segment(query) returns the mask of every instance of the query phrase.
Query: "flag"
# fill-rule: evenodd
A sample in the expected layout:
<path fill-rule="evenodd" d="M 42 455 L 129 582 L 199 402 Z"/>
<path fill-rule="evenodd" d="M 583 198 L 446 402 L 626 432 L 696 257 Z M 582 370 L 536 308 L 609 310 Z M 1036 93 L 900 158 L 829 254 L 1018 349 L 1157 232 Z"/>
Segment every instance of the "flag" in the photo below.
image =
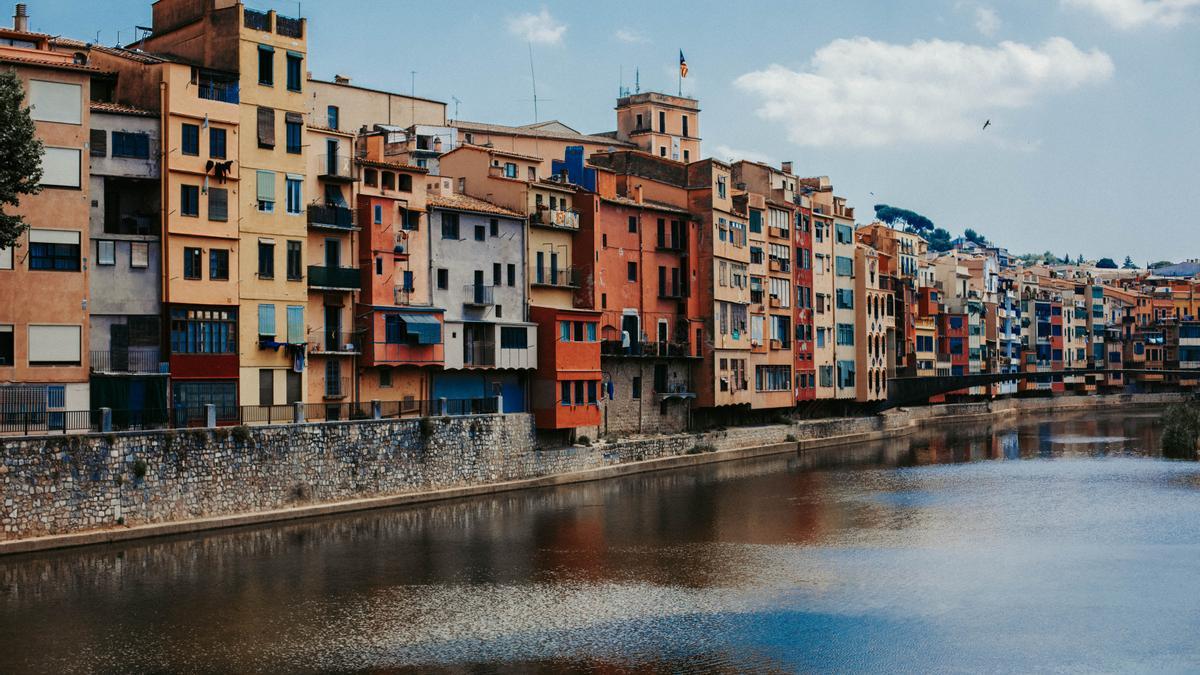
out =
<path fill-rule="evenodd" d="M 679 60 L 680 78 L 686 78 L 688 73 L 688 67 L 683 53 L 680 49 Z"/>

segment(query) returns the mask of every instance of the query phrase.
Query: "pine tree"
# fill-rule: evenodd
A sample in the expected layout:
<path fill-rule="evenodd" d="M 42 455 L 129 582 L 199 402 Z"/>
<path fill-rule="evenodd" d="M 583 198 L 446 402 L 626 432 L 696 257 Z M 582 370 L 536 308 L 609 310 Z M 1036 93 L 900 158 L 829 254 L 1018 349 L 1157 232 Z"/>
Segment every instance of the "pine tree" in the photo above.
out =
<path fill-rule="evenodd" d="M 37 194 L 41 189 L 43 145 L 36 135 L 29 107 L 24 105 L 24 91 L 20 80 L 13 70 L 0 72 L 0 159 L 0 220 L 0 248 L 13 248 L 18 238 L 29 225 L 20 217 L 3 212 L 6 207 L 19 205 L 21 195 Z"/>

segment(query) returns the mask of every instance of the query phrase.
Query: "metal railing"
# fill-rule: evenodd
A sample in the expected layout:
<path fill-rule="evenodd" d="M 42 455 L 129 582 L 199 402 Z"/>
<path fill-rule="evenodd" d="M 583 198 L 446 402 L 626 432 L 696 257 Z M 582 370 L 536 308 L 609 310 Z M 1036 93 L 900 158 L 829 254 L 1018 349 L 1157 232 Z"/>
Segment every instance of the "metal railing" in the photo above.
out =
<path fill-rule="evenodd" d="M 298 39 L 303 37 L 303 24 L 301 19 L 282 16 L 276 16 L 276 33 L 282 36 L 296 38 Z"/>
<path fill-rule="evenodd" d="M 464 287 L 465 304 L 474 305 L 490 305 L 494 304 L 494 287 L 486 284 L 469 284 Z"/>
<path fill-rule="evenodd" d="M 463 362 L 465 366 L 484 367 L 496 366 L 495 342 L 482 340 L 464 342 L 464 351 Z"/>
<path fill-rule="evenodd" d="M 315 332 L 310 335 L 308 341 L 310 353 L 330 353 L 351 354 L 358 353 L 360 349 L 361 338 L 356 333 L 333 330 Z"/>
<path fill-rule="evenodd" d="M 319 265 L 309 265 L 308 270 L 308 286 L 318 288 L 357 290 L 361 288 L 361 277 L 358 269 L 350 267 L 334 267 Z"/>
<path fill-rule="evenodd" d="M 325 180 L 351 181 L 355 180 L 353 160 L 350 156 L 342 155 L 326 155 L 320 155 L 318 159 L 320 168 L 318 173 L 318 177 Z"/>
<path fill-rule="evenodd" d="M 530 221 L 534 224 L 567 229 L 576 230 L 579 228 L 579 212 L 575 210 L 564 209 L 546 208 L 544 206 L 538 208 L 532 216 Z"/>
<path fill-rule="evenodd" d="M 349 208 L 323 205 L 309 205 L 307 211 L 309 225 L 321 227 L 343 229 L 352 229 L 355 224 L 355 211 Z"/>
<path fill-rule="evenodd" d="M 575 267 L 557 268 L 551 268 L 547 267 L 539 268 L 535 267 L 532 269 L 533 279 L 532 284 L 537 285 L 574 288 L 579 286 L 579 276 Z"/>
<path fill-rule="evenodd" d="M 244 24 L 246 28 L 268 32 L 272 31 L 270 13 L 253 10 L 248 8 L 244 8 Z"/>
<path fill-rule="evenodd" d="M 90 351 L 90 372 L 141 373 L 154 373 L 167 372 L 163 367 L 166 362 L 161 351 L 157 348 L 134 349 L 124 350 L 100 351 Z"/>
<path fill-rule="evenodd" d="M 226 83 L 209 81 L 210 82 L 201 81 L 198 86 L 198 96 L 203 99 L 221 102 L 236 104 L 240 102 L 239 84 L 235 82 Z"/>
<path fill-rule="evenodd" d="M 338 378 L 325 378 L 325 385 L 323 391 L 324 398 L 331 399 L 344 398 L 349 396 L 352 392 L 351 382 L 349 377 L 340 377 Z"/>
<path fill-rule="evenodd" d="M 623 346 L 621 340 L 603 340 L 601 344 L 601 354 L 608 356 L 622 356 L 652 358 L 666 358 L 695 357 L 689 344 L 651 341 L 641 342 L 631 342 L 628 347 Z"/>

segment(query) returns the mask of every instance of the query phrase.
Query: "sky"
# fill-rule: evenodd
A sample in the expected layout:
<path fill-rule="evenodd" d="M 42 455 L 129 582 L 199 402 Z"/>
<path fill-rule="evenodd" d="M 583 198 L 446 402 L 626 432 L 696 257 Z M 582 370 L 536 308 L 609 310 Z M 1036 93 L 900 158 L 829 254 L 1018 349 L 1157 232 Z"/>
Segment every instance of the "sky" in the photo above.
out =
<path fill-rule="evenodd" d="M 342 73 L 361 85 L 410 93 L 448 102 L 448 115 L 466 120 L 518 125 L 534 121 L 529 55 L 532 48 L 540 120 L 555 119 L 586 133 L 615 129 L 614 102 L 621 85 L 632 88 L 637 71 L 642 91 L 676 92 L 679 50 L 690 65 L 682 93 L 699 98 L 702 154 L 728 160 L 793 161 L 797 174 L 830 176 L 835 190 L 856 207 L 858 222 L 870 222 L 874 204 L 884 203 L 917 211 L 957 235 L 969 227 L 1016 253 L 1051 251 L 1060 256 L 1131 258 L 1137 263 L 1200 257 L 1199 212 L 1191 202 L 1200 190 L 1200 0 L 908 0 L 904 2 L 779 0 L 544 2 L 421 2 L 382 0 L 247 0 L 248 6 L 310 19 L 309 68 L 319 79 Z M 113 44 L 128 40 L 135 25 L 150 26 L 150 0 L 28 0 L 33 30 Z"/>

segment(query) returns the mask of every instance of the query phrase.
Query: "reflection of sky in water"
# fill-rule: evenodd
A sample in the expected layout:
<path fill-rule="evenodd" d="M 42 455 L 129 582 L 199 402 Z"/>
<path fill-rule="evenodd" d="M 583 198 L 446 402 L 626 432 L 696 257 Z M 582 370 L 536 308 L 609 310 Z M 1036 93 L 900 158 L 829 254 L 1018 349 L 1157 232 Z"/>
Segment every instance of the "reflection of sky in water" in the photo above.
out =
<path fill-rule="evenodd" d="M 1180 672 L 1200 670 L 1200 467 L 1194 463 L 1125 457 L 1039 456 L 1064 438 L 1120 439 L 1123 444 L 1152 443 L 1144 424 L 1114 417 L 1110 420 L 1054 420 L 971 440 L 991 456 L 1034 459 L 909 466 L 909 448 L 958 447 L 963 438 L 935 435 L 862 450 L 862 467 L 808 468 L 796 458 L 780 457 L 278 527 L 0 562 L 0 672 L 109 670 L 466 672 L 478 666 L 484 672 L 658 670 L 740 672 L 851 671 L 962 672 Z"/>

